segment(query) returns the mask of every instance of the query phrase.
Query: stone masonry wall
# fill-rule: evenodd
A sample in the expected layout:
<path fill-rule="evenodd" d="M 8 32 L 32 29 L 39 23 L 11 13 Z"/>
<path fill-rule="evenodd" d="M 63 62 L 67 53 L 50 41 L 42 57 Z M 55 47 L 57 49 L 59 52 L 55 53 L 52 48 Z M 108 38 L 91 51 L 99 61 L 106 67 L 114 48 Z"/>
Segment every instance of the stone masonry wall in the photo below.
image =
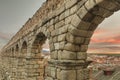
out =
<path fill-rule="evenodd" d="M 106 18 L 107 18 L 120 9 L 120 1 L 118 0 L 47 0 L 42 6 L 26 23 L 1 51 L 2 62 L 3 62 L 5 66 L 9 69 L 9 73 L 11 80 L 89 80 L 89 71 L 87 67 L 90 63 L 90 61 L 87 61 L 87 55 L 86 51 L 87 51 L 91 36 L 93 35 L 94 31 L 101 22 Z M 43 58 L 41 55 L 42 45 L 45 43 L 46 39 L 49 39 L 50 53 L 50 57 L 52 58 L 48 61 L 48 65 L 46 68 L 43 64 Z"/>

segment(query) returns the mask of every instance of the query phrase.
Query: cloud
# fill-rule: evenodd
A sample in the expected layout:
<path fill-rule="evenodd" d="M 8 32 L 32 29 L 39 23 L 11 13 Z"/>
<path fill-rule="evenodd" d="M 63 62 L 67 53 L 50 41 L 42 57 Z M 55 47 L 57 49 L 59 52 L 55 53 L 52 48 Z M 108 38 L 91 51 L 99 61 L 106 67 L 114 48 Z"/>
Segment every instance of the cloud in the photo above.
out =
<path fill-rule="evenodd" d="M 9 40 L 10 38 L 10 34 L 8 34 L 0 32 L 0 39 Z"/>
<path fill-rule="evenodd" d="M 120 46 L 116 45 L 117 46 L 113 45 L 115 46 L 110 46 L 106 45 L 108 46 L 103 45 L 105 46 L 89 46 L 89 48 L 87 52 L 90 53 L 120 53 Z"/>
<path fill-rule="evenodd" d="M 93 37 L 92 36 L 91 41 L 89 45 L 88 52 L 91 53 L 120 53 L 120 33 L 119 35 L 120 32 L 112 31 L 112 32 L 108 30 L 109 31 L 107 31 L 103 29 L 102 30 L 98 29 L 100 30 L 96 30 Z"/>
<path fill-rule="evenodd" d="M 10 39 L 12 34 L 8 34 L 6 33 L 0 32 L 0 50 Z"/>
<path fill-rule="evenodd" d="M 91 45 L 104 45 L 107 44 L 105 45 L 109 44 L 107 45 L 111 44 L 109 45 L 114 44 L 112 45 L 116 44 L 120 44 L 120 35 L 115 35 L 111 36 L 107 35 L 110 36 L 106 38 L 102 37 L 104 38 L 99 39 L 95 37 L 91 39 Z"/>
<path fill-rule="evenodd" d="M 0 49 L 7 43 L 0 41 Z"/>

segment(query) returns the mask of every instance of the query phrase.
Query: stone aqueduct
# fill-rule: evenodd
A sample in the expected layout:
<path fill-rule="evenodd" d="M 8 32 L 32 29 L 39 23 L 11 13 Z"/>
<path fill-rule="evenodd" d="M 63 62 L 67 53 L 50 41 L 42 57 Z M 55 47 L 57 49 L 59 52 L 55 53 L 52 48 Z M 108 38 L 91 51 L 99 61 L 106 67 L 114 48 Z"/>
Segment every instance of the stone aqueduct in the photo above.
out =
<path fill-rule="evenodd" d="M 90 39 L 93 34 L 94 31 L 101 22 L 106 18 L 112 15 L 112 14 L 120 9 L 120 0 L 47 0 L 38 11 L 34 14 L 32 18 L 30 18 L 9 42 L 1 51 L 1 61 L 4 66 L 9 74 L 10 79 L 2 79 L 5 80 L 89 80 L 89 70 L 87 70 L 87 67 L 89 63 L 89 61 L 87 61 L 87 53 L 86 53 Z M 46 74 L 43 73 L 44 67 L 42 64 L 42 59 L 40 51 L 42 48 L 41 46 L 43 45 L 46 39 L 49 39 L 50 51 L 50 55 L 51 59 L 48 61 L 48 65 L 46 69 L 45 70 Z"/>

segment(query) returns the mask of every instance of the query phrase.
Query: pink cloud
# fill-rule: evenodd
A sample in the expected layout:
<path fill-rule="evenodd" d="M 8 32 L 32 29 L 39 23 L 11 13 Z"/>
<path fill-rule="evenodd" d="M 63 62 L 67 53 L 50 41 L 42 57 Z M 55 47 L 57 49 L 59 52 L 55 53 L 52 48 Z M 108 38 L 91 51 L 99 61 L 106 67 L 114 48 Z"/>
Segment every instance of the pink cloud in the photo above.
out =
<path fill-rule="evenodd" d="M 103 45 L 105 46 L 90 46 L 87 52 L 90 53 L 120 53 L 120 46 L 107 46 Z"/>
<path fill-rule="evenodd" d="M 104 42 L 109 43 L 120 43 L 120 39 L 106 39 L 108 40 L 104 39 L 91 39 L 91 43 L 106 43 Z"/>
<path fill-rule="evenodd" d="M 120 35 L 113 35 L 115 36 L 110 36 L 106 38 L 99 39 L 95 37 L 94 36 L 91 40 L 91 43 L 114 43 L 112 44 L 116 43 L 120 43 Z"/>
<path fill-rule="evenodd" d="M 0 32 L 0 38 L 2 39 L 9 40 L 11 36 L 11 34 L 8 34 Z"/>
<path fill-rule="evenodd" d="M 120 53 L 120 45 L 119 47 L 120 43 L 120 36 L 119 32 L 110 32 L 109 30 L 107 31 L 103 29 L 102 30 L 98 29 L 100 30 L 96 30 L 94 34 L 95 36 L 94 35 L 91 39 L 90 45 L 89 43 L 88 53 Z"/>

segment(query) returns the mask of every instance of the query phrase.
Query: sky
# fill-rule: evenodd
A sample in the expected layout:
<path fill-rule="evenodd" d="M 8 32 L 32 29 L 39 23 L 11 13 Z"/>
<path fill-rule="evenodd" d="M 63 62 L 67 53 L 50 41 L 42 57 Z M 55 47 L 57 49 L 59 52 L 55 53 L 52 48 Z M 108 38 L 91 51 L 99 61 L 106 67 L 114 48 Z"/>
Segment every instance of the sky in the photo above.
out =
<path fill-rule="evenodd" d="M 10 39 L 25 23 L 28 19 L 32 17 L 35 12 L 39 9 L 41 5 L 45 0 L 0 0 L 0 48 L 2 48 Z M 86 52 L 93 53 L 120 53 L 120 11 L 119 11 L 115 13 L 110 17 L 104 20 L 98 27 L 95 31 L 93 37 L 92 35 L 91 41 L 89 45 L 88 51 Z"/>

